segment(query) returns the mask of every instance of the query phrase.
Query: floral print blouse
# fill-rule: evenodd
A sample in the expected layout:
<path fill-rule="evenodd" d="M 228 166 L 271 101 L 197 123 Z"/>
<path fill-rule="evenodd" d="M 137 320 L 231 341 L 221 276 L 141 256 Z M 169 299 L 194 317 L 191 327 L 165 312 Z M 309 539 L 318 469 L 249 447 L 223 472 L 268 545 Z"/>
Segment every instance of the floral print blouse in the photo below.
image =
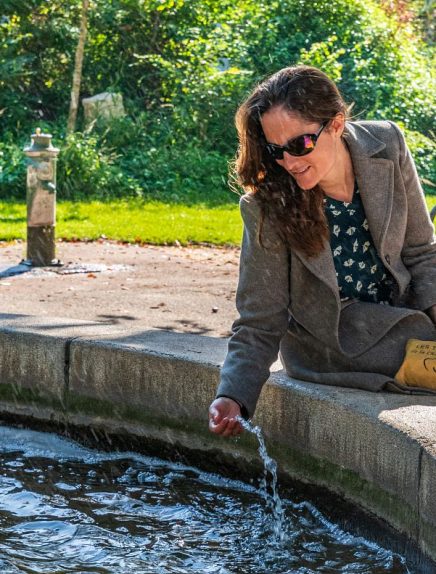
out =
<path fill-rule="evenodd" d="M 359 190 L 356 182 L 352 201 L 348 203 L 327 197 L 323 200 L 330 231 L 330 241 L 341 300 L 354 299 L 385 304 L 391 304 L 393 288 L 393 279 L 380 258 L 373 243 Z"/>

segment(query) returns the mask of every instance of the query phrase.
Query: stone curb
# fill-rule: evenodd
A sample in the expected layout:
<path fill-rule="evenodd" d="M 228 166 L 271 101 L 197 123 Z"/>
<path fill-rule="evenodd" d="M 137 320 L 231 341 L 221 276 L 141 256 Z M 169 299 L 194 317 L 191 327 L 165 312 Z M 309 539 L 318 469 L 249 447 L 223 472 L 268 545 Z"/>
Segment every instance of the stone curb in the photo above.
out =
<path fill-rule="evenodd" d="M 55 420 L 74 425 L 86 425 L 109 432 L 123 432 L 207 453 L 212 457 L 224 453 L 243 462 L 257 459 L 256 446 L 248 436 L 236 441 L 213 436 L 207 430 L 207 410 L 218 384 L 219 370 L 226 353 L 227 341 L 210 337 L 159 331 L 132 332 L 97 323 L 58 318 L 0 315 L 0 411 L 18 416 L 32 416 L 40 420 Z M 254 422 L 260 424 L 267 438 L 269 451 L 284 472 L 291 477 L 326 487 L 382 518 L 412 539 L 426 555 L 436 561 L 436 397 L 374 393 L 292 380 L 281 371 L 272 374 L 263 391 Z"/>

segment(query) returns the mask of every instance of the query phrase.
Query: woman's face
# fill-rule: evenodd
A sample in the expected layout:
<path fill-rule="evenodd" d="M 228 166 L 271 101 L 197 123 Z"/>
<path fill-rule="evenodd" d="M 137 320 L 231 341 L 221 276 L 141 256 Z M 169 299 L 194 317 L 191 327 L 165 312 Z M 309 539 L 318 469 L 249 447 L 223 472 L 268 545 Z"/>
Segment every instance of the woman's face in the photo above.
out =
<path fill-rule="evenodd" d="M 338 114 L 321 133 L 316 143 L 314 150 L 303 156 L 293 156 L 285 151 L 281 160 L 275 160 L 281 166 L 295 179 L 300 188 L 306 190 L 314 188 L 317 184 L 330 183 L 336 179 L 335 167 L 338 163 L 339 155 L 343 151 L 340 141 L 344 126 L 344 119 L 342 114 Z M 305 120 L 298 114 L 290 111 L 283 107 L 273 107 L 262 116 L 261 122 L 264 134 L 267 142 L 281 146 L 285 146 L 289 140 L 301 135 L 316 133 L 321 127 L 320 123 Z"/>

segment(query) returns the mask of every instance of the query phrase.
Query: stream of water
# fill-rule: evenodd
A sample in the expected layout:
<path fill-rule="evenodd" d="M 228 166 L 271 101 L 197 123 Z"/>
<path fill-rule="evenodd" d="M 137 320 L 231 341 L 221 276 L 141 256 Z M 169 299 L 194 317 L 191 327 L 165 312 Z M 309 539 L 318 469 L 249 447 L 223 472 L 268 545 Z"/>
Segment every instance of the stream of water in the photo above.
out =
<path fill-rule="evenodd" d="M 53 434 L 0 426 L 0 573 L 5 574 L 62 574 L 66 573 L 121 574 L 308 574 L 328 573 L 403 574 L 415 572 L 403 557 L 363 538 L 344 531 L 330 521 L 310 501 L 277 496 L 275 463 L 266 455 L 268 476 L 260 486 L 231 480 L 190 467 L 132 453 L 109 453 L 92 450 Z"/>
<path fill-rule="evenodd" d="M 264 437 L 261 428 L 238 416 L 239 421 L 244 430 L 255 435 L 259 444 L 258 452 L 264 465 L 264 475 L 260 482 L 260 491 L 265 499 L 266 508 L 271 511 L 273 522 L 273 529 L 276 541 L 285 542 L 286 538 L 286 517 L 282 501 L 279 494 L 277 486 L 277 464 L 275 460 L 268 455 Z"/>

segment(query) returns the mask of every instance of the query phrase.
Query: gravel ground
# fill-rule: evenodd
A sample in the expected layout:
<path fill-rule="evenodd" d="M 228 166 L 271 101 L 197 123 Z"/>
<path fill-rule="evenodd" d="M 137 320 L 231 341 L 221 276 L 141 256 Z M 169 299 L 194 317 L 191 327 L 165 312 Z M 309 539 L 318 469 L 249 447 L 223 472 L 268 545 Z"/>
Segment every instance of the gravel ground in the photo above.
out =
<path fill-rule="evenodd" d="M 231 325 L 236 316 L 234 299 L 237 284 L 239 249 L 231 248 L 142 246 L 102 240 L 95 242 L 57 242 L 57 255 L 64 264 L 62 268 L 30 268 L 27 272 L 7 277 L 8 272 L 25 257 L 26 244 L 21 242 L 0 242 L 0 291 L 3 313 L 14 313 L 43 316 L 55 316 L 119 324 L 125 327 L 130 323 L 136 328 L 160 329 L 222 337 L 229 337 Z"/>

